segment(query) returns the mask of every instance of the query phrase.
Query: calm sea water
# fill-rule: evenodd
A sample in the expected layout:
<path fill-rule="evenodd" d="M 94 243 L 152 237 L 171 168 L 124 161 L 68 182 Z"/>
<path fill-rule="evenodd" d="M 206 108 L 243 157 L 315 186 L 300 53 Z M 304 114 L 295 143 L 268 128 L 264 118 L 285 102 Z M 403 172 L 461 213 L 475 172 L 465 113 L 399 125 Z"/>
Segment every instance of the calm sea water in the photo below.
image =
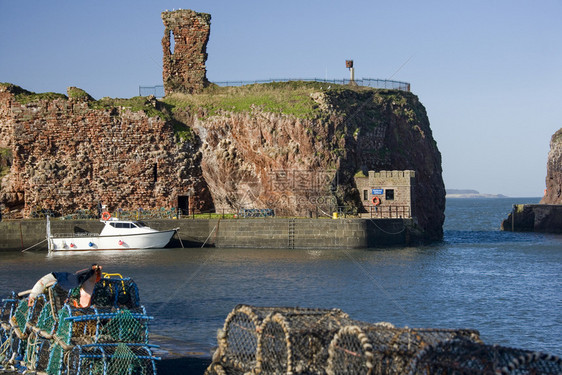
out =
<path fill-rule="evenodd" d="M 447 204 L 444 242 L 428 246 L 357 250 L 198 249 L 167 249 L 155 251 L 88 253 L 46 257 L 44 252 L 0 253 L 0 292 L 29 289 L 38 278 L 51 271 L 75 271 L 95 262 L 104 265 L 104 271 L 120 273 L 133 278 L 139 286 L 142 302 L 154 319 L 150 332 L 157 334 L 162 349 L 182 354 L 209 356 L 216 343 L 216 330 L 221 327 L 228 313 L 239 303 L 263 306 L 290 306 L 340 308 L 355 319 L 373 322 L 386 321 L 399 326 L 445 328 L 471 328 L 479 330 L 485 343 L 542 351 L 562 357 L 562 236 L 527 233 L 499 232 L 500 221 L 510 212 L 513 203 L 538 203 L 536 198 L 498 199 L 449 199 Z"/>

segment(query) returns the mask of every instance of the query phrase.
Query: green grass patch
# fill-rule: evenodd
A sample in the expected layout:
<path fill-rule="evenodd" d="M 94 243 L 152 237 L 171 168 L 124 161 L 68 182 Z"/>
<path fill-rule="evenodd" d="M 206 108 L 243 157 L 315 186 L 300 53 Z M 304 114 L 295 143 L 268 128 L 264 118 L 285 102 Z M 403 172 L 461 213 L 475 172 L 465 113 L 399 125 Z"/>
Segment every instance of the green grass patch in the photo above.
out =
<path fill-rule="evenodd" d="M 1 186 L 1 179 L 5 176 L 10 173 L 13 156 L 10 148 L 0 148 L 0 188 Z"/>
<path fill-rule="evenodd" d="M 149 117 L 154 117 L 158 116 L 164 119 L 169 119 L 170 116 L 160 111 L 147 97 L 137 96 L 128 99 L 118 98 L 113 98 L 105 97 L 96 101 L 91 102 L 88 104 L 91 109 L 109 109 L 121 107 L 128 109 L 134 112 L 142 111 Z"/>
<path fill-rule="evenodd" d="M 222 219 L 220 218 L 229 219 L 234 219 L 236 214 L 232 214 L 210 213 L 200 213 L 198 214 L 191 214 L 188 216 L 186 215 L 182 215 L 182 218 L 188 218 L 186 217 L 197 219 Z"/>
<path fill-rule="evenodd" d="M 0 148 L 0 158 L 4 159 L 8 159 L 11 160 L 12 158 L 12 153 L 11 149 L 7 148 Z"/>
<path fill-rule="evenodd" d="M 176 120 L 171 120 L 174 131 L 175 136 L 176 135 L 178 141 L 180 142 L 193 141 L 195 138 L 195 136 L 192 129 L 188 126 Z"/>
<path fill-rule="evenodd" d="M 292 82 L 275 82 L 263 84 L 255 84 L 236 87 L 221 87 L 212 85 L 199 94 L 171 94 L 162 100 L 176 109 L 194 111 L 200 109 L 205 111 L 208 116 L 216 115 L 224 111 L 237 113 L 244 112 L 251 112 L 254 107 L 266 112 L 280 113 L 301 118 L 314 118 L 322 114 L 316 102 L 311 98 L 310 94 L 320 91 L 323 86 L 324 90 L 328 84 L 317 82 L 290 81 Z"/>
<path fill-rule="evenodd" d="M 35 102 L 41 100 L 50 100 L 61 99 L 68 100 L 67 96 L 63 94 L 51 92 L 43 93 L 35 93 L 24 89 L 16 85 L 9 83 L 0 83 L 0 87 L 1 86 L 13 94 L 17 102 L 24 104 Z"/>
<path fill-rule="evenodd" d="M 555 144 L 562 143 L 562 128 L 556 132 L 552 137 L 552 142 Z"/>
<path fill-rule="evenodd" d="M 0 167 L 0 180 L 8 174 L 10 173 L 11 168 L 8 166 L 2 166 L 4 167 Z M 1 180 L 0 182 L 1 184 Z"/>
<path fill-rule="evenodd" d="M 21 103 L 24 104 L 29 102 L 33 102 L 41 100 L 54 100 L 59 99 L 66 100 L 68 99 L 66 95 L 58 93 L 52 92 L 49 92 L 45 93 L 34 93 L 30 95 L 20 96 L 16 96 L 16 100 Z"/>
<path fill-rule="evenodd" d="M 75 87 L 69 87 L 67 91 L 69 99 L 72 99 L 84 101 L 93 101 L 94 99 L 85 91 L 79 88 Z"/>

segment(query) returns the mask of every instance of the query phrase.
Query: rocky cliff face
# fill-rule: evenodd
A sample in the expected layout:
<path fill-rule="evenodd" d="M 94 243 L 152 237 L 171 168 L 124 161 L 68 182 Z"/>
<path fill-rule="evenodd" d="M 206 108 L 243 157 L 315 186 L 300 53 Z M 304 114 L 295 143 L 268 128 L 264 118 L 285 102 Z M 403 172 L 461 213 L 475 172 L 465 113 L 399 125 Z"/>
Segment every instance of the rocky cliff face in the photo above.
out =
<path fill-rule="evenodd" d="M 306 215 L 311 212 L 330 213 L 337 205 L 361 211 L 360 195 L 355 186 L 354 177 L 359 171 L 365 173 L 369 170 L 416 170 L 416 187 L 413 212 L 430 239 L 441 239 L 445 204 L 445 191 L 442 179 L 441 157 L 433 138 L 425 110 L 416 96 L 408 92 L 366 89 L 316 89 L 307 96 L 313 109 L 310 114 L 297 116 L 255 105 L 244 111 L 237 111 L 235 105 L 229 110 L 214 108 L 215 114 L 184 112 L 183 120 L 191 126 L 200 138 L 202 155 L 201 167 L 211 192 L 216 210 L 229 210 L 233 208 L 272 208 L 287 215 Z"/>
<path fill-rule="evenodd" d="M 441 239 L 444 218 L 445 192 L 441 172 L 441 157 L 431 132 L 425 109 L 416 96 L 408 92 L 344 87 L 326 88 L 316 83 L 289 83 L 237 89 L 214 88 L 207 94 L 187 95 L 175 94 L 160 102 L 154 99 L 138 98 L 122 101 L 95 101 L 81 90 L 71 89 L 67 96 L 36 96 L 12 85 L 0 85 L 0 147 L 5 155 L 1 164 L 10 171 L 2 178 L 0 199 L 9 209 L 22 208 L 25 215 L 38 206 L 61 212 L 92 207 L 99 201 L 109 205 L 110 209 L 176 207 L 178 196 L 191 195 L 190 208 L 234 212 L 242 208 L 275 209 L 282 215 L 330 214 L 336 206 L 345 206 L 350 212 L 360 212 L 362 207 L 354 176 L 373 170 L 414 170 L 416 178 L 412 212 L 428 239 Z"/>
<path fill-rule="evenodd" d="M 546 183 L 546 192 L 540 203 L 545 204 L 562 204 L 562 129 L 560 129 L 552 136 L 550 144 L 550 150 L 548 155 Z"/>

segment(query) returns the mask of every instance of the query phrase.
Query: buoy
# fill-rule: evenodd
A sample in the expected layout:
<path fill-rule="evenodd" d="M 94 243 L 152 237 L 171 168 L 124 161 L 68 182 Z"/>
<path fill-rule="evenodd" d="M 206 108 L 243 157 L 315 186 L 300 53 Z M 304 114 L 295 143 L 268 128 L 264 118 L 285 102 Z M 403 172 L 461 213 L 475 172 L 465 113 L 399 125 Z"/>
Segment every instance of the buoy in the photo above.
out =
<path fill-rule="evenodd" d="M 374 196 L 372 199 L 372 202 L 374 206 L 377 206 L 381 204 L 381 201 L 379 197 L 378 196 Z"/>
<path fill-rule="evenodd" d="M 73 243 L 71 243 L 70 246 L 70 248 L 73 248 L 77 246 Z"/>
<path fill-rule="evenodd" d="M 94 243 L 90 242 L 89 242 L 88 246 L 91 247 L 95 246 L 94 245 Z"/>
<path fill-rule="evenodd" d="M 101 217 L 102 219 L 102 220 L 106 221 L 110 219 L 111 217 L 110 213 L 106 211 L 104 212 L 103 212 Z"/>
<path fill-rule="evenodd" d="M 124 245 L 124 242 L 121 240 L 120 239 L 118 243 L 120 246 Z"/>

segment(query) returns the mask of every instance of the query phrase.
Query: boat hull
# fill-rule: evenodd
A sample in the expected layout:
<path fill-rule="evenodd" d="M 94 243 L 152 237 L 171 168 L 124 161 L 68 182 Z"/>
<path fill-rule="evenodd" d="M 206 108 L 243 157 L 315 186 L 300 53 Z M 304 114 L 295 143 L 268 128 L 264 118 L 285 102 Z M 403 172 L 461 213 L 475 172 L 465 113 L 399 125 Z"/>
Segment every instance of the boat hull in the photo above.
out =
<path fill-rule="evenodd" d="M 61 237 L 53 236 L 49 237 L 49 251 L 54 252 L 114 250 L 152 249 L 165 247 L 170 241 L 177 229 L 172 230 L 133 234 L 113 235 L 97 235 L 88 233 L 84 235 L 76 235 Z"/>

